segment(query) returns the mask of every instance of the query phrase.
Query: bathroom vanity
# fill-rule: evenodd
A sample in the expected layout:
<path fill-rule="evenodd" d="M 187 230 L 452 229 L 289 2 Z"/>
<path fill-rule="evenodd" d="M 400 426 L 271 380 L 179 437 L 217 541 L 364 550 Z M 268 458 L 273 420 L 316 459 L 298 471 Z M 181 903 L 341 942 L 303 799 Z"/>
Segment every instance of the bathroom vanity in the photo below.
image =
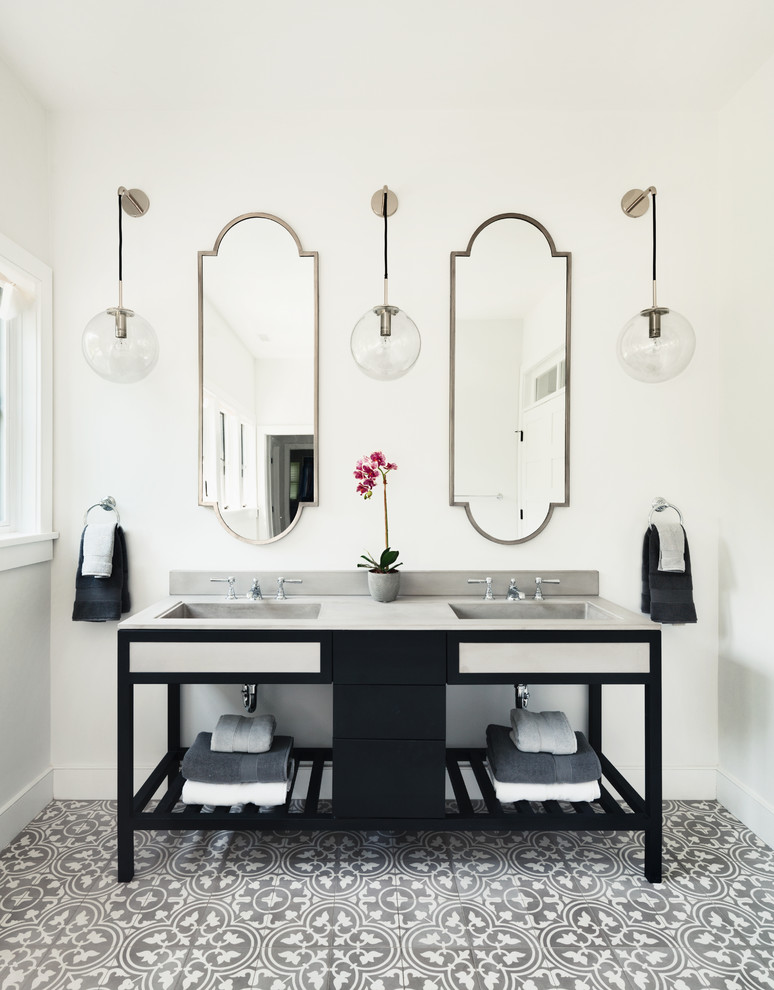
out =
<path fill-rule="evenodd" d="M 173 571 L 170 597 L 118 625 L 118 878 L 128 882 L 134 874 L 134 831 L 149 829 L 400 829 L 479 830 L 588 829 L 644 832 L 644 876 L 653 883 L 661 880 L 661 628 L 646 618 L 598 597 L 596 572 L 559 572 L 563 594 L 542 601 L 483 601 L 471 595 L 460 574 L 415 575 L 405 582 L 408 594 L 385 606 L 351 591 L 364 576 L 304 575 L 304 594 L 285 601 L 232 602 L 199 593 L 204 579 Z M 295 749 L 295 771 L 285 805 L 263 813 L 251 804 L 236 812 L 182 805 L 180 685 L 198 683 L 333 683 L 333 735 L 329 747 Z M 603 776 L 598 802 L 498 802 L 487 771 L 481 726 L 482 747 L 449 749 L 446 744 L 446 684 L 503 684 L 503 722 L 513 704 L 514 684 L 587 684 L 589 741 L 600 757 Z M 640 684 L 644 706 L 645 784 L 642 796 L 603 753 L 603 684 Z M 154 771 L 134 792 L 134 701 L 136 684 L 167 684 L 167 747 Z M 324 767 L 332 766 L 332 801 L 319 801 Z M 317 588 L 344 589 L 344 593 L 319 594 Z M 300 785 L 299 764 L 310 770 Z"/>

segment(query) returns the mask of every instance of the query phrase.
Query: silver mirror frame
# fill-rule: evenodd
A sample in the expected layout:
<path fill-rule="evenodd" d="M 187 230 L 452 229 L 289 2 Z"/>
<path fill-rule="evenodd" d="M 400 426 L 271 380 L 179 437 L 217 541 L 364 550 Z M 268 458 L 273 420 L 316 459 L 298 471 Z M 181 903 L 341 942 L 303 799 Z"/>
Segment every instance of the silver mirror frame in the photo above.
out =
<path fill-rule="evenodd" d="M 234 537 L 244 542 L 255 545 L 266 545 L 277 541 L 288 535 L 298 523 L 305 508 L 319 506 L 318 486 L 319 464 L 319 256 L 317 251 L 305 251 L 294 229 L 282 219 L 274 215 L 260 212 L 244 213 L 230 221 L 218 234 L 211 251 L 198 251 L 199 370 L 198 381 L 199 396 L 198 413 L 198 505 L 213 508 L 219 523 Z M 313 384 L 314 452 L 313 477 L 314 501 L 300 503 L 299 509 L 290 525 L 280 533 L 266 540 L 253 540 L 238 533 L 229 526 L 221 514 L 219 502 L 204 498 L 203 445 L 204 335 L 204 297 L 203 258 L 217 256 L 223 239 L 230 229 L 248 219 L 263 219 L 275 222 L 285 229 L 293 238 L 300 258 L 312 258 L 314 271 L 314 380 Z"/>
<path fill-rule="evenodd" d="M 485 538 L 496 543 L 508 545 L 524 543 L 536 537 L 547 526 L 555 507 L 569 507 L 570 477 L 570 465 L 569 461 L 570 441 L 571 331 L 571 279 L 572 259 L 571 252 L 557 251 L 554 241 L 547 229 L 536 219 L 520 213 L 501 213 L 486 220 L 475 230 L 464 251 L 453 251 L 450 255 L 450 374 L 449 397 L 450 410 L 449 453 L 449 505 L 463 507 L 472 526 Z M 484 229 L 496 222 L 505 219 L 517 219 L 531 224 L 543 234 L 550 249 L 552 258 L 564 258 L 566 262 L 565 351 L 566 371 L 565 396 L 565 454 L 564 477 L 564 502 L 549 502 L 546 517 L 538 528 L 528 535 L 514 540 L 499 539 L 482 529 L 473 516 L 469 501 L 457 501 L 454 494 L 455 460 L 455 356 L 456 330 L 456 259 L 469 257 L 476 239 Z"/>

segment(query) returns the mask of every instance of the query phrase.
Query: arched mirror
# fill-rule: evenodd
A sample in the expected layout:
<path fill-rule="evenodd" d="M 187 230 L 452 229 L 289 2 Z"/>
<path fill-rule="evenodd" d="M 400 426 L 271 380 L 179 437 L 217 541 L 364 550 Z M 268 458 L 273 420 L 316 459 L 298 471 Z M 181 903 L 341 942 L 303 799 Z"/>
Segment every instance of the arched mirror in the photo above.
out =
<path fill-rule="evenodd" d="M 451 253 L 450 504 L 464 507 L 473 526 L 487 539 L 504 544 L 521 543 L 536 536 L 547 524 L 555 505 L 569 505 L 569 427 L 571 254 L 557 251 L 548 230 L 531 217 L 509 212 L 488 219 L 477 228 L 464 251 Z"/>
<path fill-rule="evenodd" d="M 257 544 L 276 541 L 296 525 L 304 508 L 317 503 L 318 451 L 317 435 L 318 383 L 318 253 L 305 251 L 291 226 L 270 214 L 252 213 L 235 218 L 219 233 L 212 251 L 199 251 L 199 341 L 200 401 L 199 504 L 213 506 L 222 524 L 237 538 Z"/>

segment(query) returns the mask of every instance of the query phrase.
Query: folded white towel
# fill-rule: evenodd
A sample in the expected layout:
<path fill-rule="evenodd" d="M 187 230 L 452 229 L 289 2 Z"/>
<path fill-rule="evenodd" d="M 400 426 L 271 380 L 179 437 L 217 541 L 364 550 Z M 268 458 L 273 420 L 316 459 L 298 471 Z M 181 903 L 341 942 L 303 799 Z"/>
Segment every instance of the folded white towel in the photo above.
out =
<path fill-rule="evenodd" d="M 528 783 L 511 783 L 498 781 L 488 767 L 494 788 L 496 796 L 501 803 L 508 803 L 522 800 L 531 801 L 541 801 L 552 800 L 572 802 L 591 801 L 599 799 L 600 793 L 599 781 L 590 781 L 578 783 L 558 783 L 550 784 Z"/>
<path fill-rule="evenodd" d="M 82 576 L 92 576 L 98 578 L 109 578 L 112 573 L 113 556 L 114 550 L 115 523 L 98 523 L 86 525 L 83 536 L 83 563 L 81 571 Z"/>
<path fill-rule="evenodd" d="M 252 804 L 267 807 L 274 807 L 285 803 L 293 775 L 292 763 L 288 781 L 266 783 L 217 784 L 186 780 L 181 795 L 184 804 L 230 807 L 237 805 Z"/>
<path fill-rule="evenodd" d="M 659 557 L 658 570 L 664 572 L 685 572 L 685 533 L 681 524 L 661 522 L 656 521 L 659 540 Z"/>

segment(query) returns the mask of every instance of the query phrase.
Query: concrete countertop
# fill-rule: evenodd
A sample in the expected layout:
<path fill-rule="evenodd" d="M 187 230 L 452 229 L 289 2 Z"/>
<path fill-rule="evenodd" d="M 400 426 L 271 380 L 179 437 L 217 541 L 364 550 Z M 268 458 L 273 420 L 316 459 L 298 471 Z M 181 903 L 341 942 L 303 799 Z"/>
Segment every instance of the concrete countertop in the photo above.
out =
<path fill-rule="evenodd" d="M 402 596 L 392 603 L 379 603 L 364 595 L 295 595 L 289 589 L 287 603 L 275 602 L 267 596 L 265 601 L 249 602 L 243 597 L 234 602 L 244 611 L 245 605 L 255 609 L 255 618 L 164 618 L 163 614 L 181 603 L 227 603 L 223 595 L 169 595 L 119 623 L 119 630 L 130 632 L 136 631 L 238 629 L 297 631 L 350 630 L 439 630 L 460 632 L 518 630 L 654 631 L 661 627 L 644 614 L 634 612 L 601 597 L 588 595 L 546 596 L 546 601 L 587 602 L 610 614 L 610 619 L 528 619 L 522 615 L 535 604 L 532 600 L 508 602 L 501 598 L 489 604 L 474 596 Z M 450 602 L 465 604 L 478 603 L 493 610 L 490 616 L 479 619 L 459 619 L 451 609 Z M 282 617 L 280 610 L 284 605 L 320 603 L 319 615 L 315 618 Z M 261 610 L 268 603 L 272 609 L 271 617 L 262 618 Z"/>

